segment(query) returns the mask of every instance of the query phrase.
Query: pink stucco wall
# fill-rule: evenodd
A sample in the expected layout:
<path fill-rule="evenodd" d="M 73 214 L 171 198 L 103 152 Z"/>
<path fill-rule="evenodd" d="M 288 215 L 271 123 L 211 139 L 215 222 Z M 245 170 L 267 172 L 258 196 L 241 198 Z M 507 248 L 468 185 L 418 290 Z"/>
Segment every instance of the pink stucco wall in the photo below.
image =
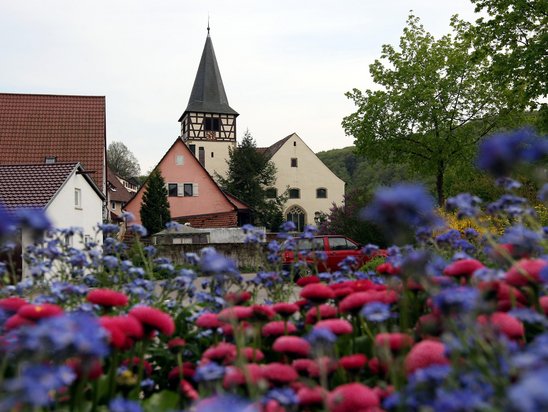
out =
<path fill-rule="evenodd" d="M 181 217 L 219 213 L 234 211 L 234 207 L 226 198 L 218 187 L 181 139 L 178 138 L 160 162 L 158 166 L 166 183 L 192 183 L 198 185 L 198 196 L 174 197 L 168 197 L 172 219 Z M 135 223 L 141 224 L 140 211 L 142 199 L 146 186 L 143 186 L 124 209 L 134 215 L 136 219 Z M 177 156 L 183 156 L 183 164 L 177 164 Z"/>

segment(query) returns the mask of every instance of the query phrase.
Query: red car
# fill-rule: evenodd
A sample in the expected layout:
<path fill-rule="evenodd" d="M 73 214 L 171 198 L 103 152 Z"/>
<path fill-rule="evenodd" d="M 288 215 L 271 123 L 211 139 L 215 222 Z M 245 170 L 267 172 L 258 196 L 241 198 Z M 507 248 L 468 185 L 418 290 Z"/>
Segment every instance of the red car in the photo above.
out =
<path fill-rule="evenodd" d="M 291 265 L 297 262 L 303 262 L 304 273 L 311 273 L 316 271 L 321 272 L 332 272 L 340 270 L 339 264 L 346 258 L 351 256 L 356 259 L 356 264 L 352 266 L 356 269 L 360 267 L 373 257 L 365 255 L 362 251 L 362 246 L 353 240 L 341 235 L 324 235 L 320 236 L 315 236 L 311 239 L 306 239 L 294 238 L 289 244 L 294 243 L 294 250 L 287 249 L 283 251 L 282 258 L 283 269 L 290 271 Z M 384 251 L 380 251 L 375 254 L 385 256 Z M 302 274 L 303 270 L 298 271 Z"/>

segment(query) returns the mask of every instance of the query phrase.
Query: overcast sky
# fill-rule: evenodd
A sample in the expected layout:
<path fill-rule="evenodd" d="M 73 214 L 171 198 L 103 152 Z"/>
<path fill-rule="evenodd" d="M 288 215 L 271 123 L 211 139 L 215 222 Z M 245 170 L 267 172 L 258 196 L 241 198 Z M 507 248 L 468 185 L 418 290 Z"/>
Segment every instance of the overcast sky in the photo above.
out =
<path fill-rule="evenodd" d="M 449 17 L 455 13 L 468 20 L 474 20 L 473 5 L 467 0 L 332 0 L 328 1 L 242 0 L 193 1 L 189 0 L 0 0 L 0 91 L 19 93 L 106 95 L 107 109 L 107 142 L 122 141 L 137 156 L 143 172 L 154 166 L 180 133 L 178 119 L 186 107 L 204 45 L 209 13 L 212 39 L 230 105 L 238 112 L 238 139 L 248 128 L 260 146 L 267 146 L 295 131 L 315 152 L 353 145 L 353 138 L 345 135 L 341 125 L 342 118 L 354 111 L 354 106 L 343 94 L 353 88 L 365 89 L 373 87 L 367 68 L 380 54 L 382 44 L 397 44 L 410 10 L 420 17 L 427 30 L 437 36 L 449 32 Z"/>

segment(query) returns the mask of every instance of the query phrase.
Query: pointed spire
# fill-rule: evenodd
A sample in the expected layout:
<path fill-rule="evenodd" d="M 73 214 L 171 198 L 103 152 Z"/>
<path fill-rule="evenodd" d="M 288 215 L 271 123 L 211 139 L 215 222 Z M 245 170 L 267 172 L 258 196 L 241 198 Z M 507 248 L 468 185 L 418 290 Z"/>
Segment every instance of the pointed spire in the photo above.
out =
<path fill-rule="evenodd" d="M 228 101 L 215 55 L 211 39 L 209 33 L 210 27 L 208 18 L 208 33 L 198 69 L 189 101 L 185 113 L 190 111 L 194 112 L 228 114 L 233 114 L 238 115 L 238 113 L 229 106 Z"/>

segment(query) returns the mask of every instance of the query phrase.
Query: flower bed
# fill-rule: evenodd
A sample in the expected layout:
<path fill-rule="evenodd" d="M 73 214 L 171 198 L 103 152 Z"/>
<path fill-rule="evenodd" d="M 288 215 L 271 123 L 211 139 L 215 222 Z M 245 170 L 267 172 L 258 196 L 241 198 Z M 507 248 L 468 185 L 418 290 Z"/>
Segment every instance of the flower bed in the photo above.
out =
<path fill-rule="evenodd" d="M 293 281 L 293 273 L 281 271 L 280 253 L 291 246 L 291 223 L 285 224 L 278 240 L 268 244 L 268 266 L 245 282 L 232 261 L 208 247 L 198 255 L 186 256 L 187 266 L 178 267 L 137 241 L 130 248 L 114 239 L 117 226 L 100 224 L 98 234 L 106 236 L 102 245 L 88 241 L 83 249 L 73 248 L 63 241 L 68 234 L 78 237 L 77 229 L 58 230 L 29 249 L 26 258 L 33 277 L 10 285 L 9 267 L 4 267 L 4 285 L 0 292 L 0 410 L 133 411 L 195 410 L 200 411 L 365 411 L 434 410 L 445 411 L 502 410 L 547 411 L 548 397 L 544 387 L 548 379 L 548 297 L 545 290 L 548 281 L 547 230 L 536 222 L 526 201 L 511 193 L 516 183 L 503 180 L 509 192 L 500 200 L 482 209 L 479 198 L 464 194 L 448 200 L 449 207 L 481 226 L 481 211 L 509 215 L 511 224 L 501 236 L 469 230 L 459 231 L 444 229 L 429 197 L 420 186 L 404 185 L 381 191 L 363 215 L 385 225 L 399 246 L 390 247 L 387 259 L 371 270 L 353 271 L 351 262 L 345 262 L 336 273 L 320 273 Z M 485 142 L 490 149 L 479 164 L 489 172 L 508 174 L 521 160 L 547 159 L 546 141 L 520 131 Z M 0 234 L 7 249 L 14 224 L 42 230 L 48 224 L 38 212 L 9 215 L 0 209 Z M 418 234 L 413 246 L 403 246 L 412 232 Z M 544 202 L 548 198 L 546 183 L 538 196 Z M 301 236 L 310 236 L 315 229 L 309 227 Z M 259 241 L 250 226 L 251 241 Z M 134 227 L 137 235 L 143 234 L 143 227 Z"/>

